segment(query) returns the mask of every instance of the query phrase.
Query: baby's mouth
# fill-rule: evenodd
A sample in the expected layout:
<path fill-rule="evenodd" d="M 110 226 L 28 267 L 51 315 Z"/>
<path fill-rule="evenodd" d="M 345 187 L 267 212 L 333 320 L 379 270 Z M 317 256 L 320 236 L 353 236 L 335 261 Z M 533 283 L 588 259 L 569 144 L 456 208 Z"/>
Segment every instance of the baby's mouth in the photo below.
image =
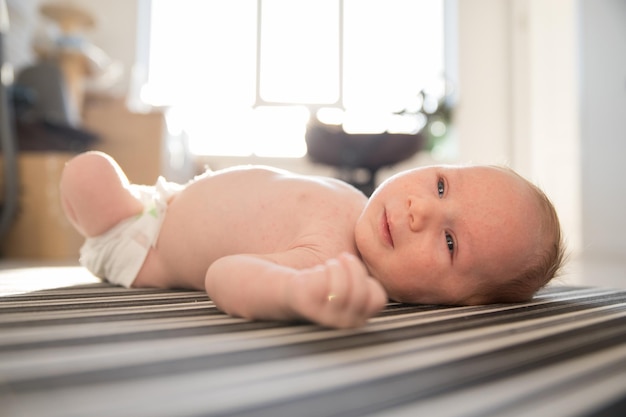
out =
<path fill-rule="evenodd" d="M 386 209 L 385 208 L 382 218 L 381 231 L 383 239 L 387 244 L 393 248 L 394 248 L 394 244 L 389 223 Z"/>

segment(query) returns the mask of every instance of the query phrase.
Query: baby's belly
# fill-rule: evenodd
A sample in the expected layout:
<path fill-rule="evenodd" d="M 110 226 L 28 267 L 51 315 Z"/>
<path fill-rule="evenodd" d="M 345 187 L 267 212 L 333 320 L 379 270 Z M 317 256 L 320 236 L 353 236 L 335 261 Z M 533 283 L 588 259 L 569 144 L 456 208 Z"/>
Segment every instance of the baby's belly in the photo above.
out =
<path fill-rule="evenodd" d="M 224 255 L 223 241 L 216 237 L 216 230 L 205 218 L 210 216 L 202 214 L 204 212 L 196 207 L 191 207 L 187 204 L 180 204 L 177 197 L 171 204 L 164 219 L 156 246 L 158 269 L 169 275 L 169 280 L 174 282 L 173 286 L 188 288 L 204 289 L 204 278 L 209 267 L 215 260 Z"/>

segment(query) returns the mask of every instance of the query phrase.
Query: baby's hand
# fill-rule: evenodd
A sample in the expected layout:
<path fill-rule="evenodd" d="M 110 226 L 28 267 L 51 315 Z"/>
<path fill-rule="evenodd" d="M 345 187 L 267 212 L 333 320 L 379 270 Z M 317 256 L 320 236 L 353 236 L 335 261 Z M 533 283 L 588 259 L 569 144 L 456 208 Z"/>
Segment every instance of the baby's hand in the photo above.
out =
<path fill-rule="evenodd" d="M 349 328 L 363 325 L 367 319 L 383 309 L 387 301 L 386 293 L 382 286 L 374 278 L 370 277 L 363 263 L 353 255 L 345 253 L 335 259 L 328 260 L 325 264 L 308 269 L 300 271 L 295 279 L 291 281 L 286 293 L 287 304 L 297 315 L 312 321 L 326 326 L 340 328 Z"/>

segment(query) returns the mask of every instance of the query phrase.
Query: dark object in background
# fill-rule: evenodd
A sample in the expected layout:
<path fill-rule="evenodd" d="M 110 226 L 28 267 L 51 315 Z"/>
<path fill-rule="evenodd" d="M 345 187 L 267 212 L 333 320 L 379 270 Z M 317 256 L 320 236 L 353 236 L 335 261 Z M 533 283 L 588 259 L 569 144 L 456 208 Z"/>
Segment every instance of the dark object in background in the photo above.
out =
<path fill-rule="evenodd" d="M 16 97 L 18 101 L 16 108 L 17 119 L 33 121 L 40 120 L 57 124 L 77 127 L 81 121 L 77 110 L 70 103 L 64 77 L 58 65 L 52 62 L 43 61 L 22 69 L 16 78 Z M 21 100 L 27 100 L 29 105 L 19 106 Z"/>
<path fill-rule="evenodd" d="M 24 122 L 17 120 L 16 127 L 18 147 L 20 152 L 29 151 L 53 151 L 79 153 L 91 149 L 93 144 L 98 140 L 98 136 L 88 131 L 46 121 L 34 122 Z"/>
<path fill-rule="evenodd" d="M 327 125 L 313 120 L 308 126 L 305 137 L 308 155 L 312 161 L 332 166 L 339 169 L 341 179 L 351 184 L 369 196 L 374 190 L 376 186 L 376 175 L 379 169 L 396 164 L 411 157 L 425 148 L 426 139 L 421 133 L 413 134 L 398 134 L 385 132 L 378 134 L 354 134 L 346 133 L 341 126 Z M 364 169 L 366 173 L 365 178 L 358 178 Z"/>
<path fill-rule="evenodd" d="M 80 121 L 76 111 L 72 107 L 69 102 L 63 76 L 58 66 L 51 62 L 41 62 L 26 68 L 19 73 L 13 88 L 13 94 L 17 143 L 19 151 L 58 151 L 79 153 L 88 150 L 94 142 L 98 139 L 96 135 L 79 127 Z"/>

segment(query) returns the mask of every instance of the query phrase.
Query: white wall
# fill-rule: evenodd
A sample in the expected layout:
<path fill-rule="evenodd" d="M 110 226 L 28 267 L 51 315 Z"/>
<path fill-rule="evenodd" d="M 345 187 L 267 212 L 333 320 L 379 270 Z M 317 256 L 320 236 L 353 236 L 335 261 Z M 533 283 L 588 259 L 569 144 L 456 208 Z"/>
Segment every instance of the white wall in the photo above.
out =
<path fill-rule="evenodd" d="M 581 36 L 582 86 L 581 114 L 582 130 L 582 179 L 583 199 L 582 208 L 585 251 L 588 256 L 609 261 L 626 260 L 626 166 L 625 160 L 626 154 L 626 0 L 581 0 L 581 15 L 583 24 Z"/>
<path fill-rule="evenodd" d="M 459 94 L 455 116 L 455 123 L 459 139 L 460 155 L 461 160 L 477 163 L 510 163 L 512 154 L 511 119 L 511 93 L 510 52 L 508 28 L 509 24 L 509 2 L 497 0 L 458 1 L 458 54 Z"/>
<path fill-rule="evenodd" d="M 32 63 L 35 58 L 32 48 L 32 44 L 35 30 L 38 26 L 38 22 L 40 18 L 38 14 L 38 4 L 40 0 L 7 0 L 7 4 L 9 13 L 9 31 L 6 37 L 6 54 L 5 58 L 16 70 Z"/>
<path fill-rule="evenodd" d="M 461 92 L 457 116 L 457 126 L 461 149 L 461 158 L 481 162 L 510 162 L 513 167 L 542 186 L 557 206 L 574 263 L 581 265 L 574 282 L 626 286 L 626 187 L 622 181 L 626 176 L 626 165 L 623 161 L 626 151 L 626 3 L 622 0 L 459 0 L 459 68 Z"/>
<path fill-rule="evenodd" d="M 481 163 L 506 163 L 542 187 L 552 199 L 557 208 L 572 250 L 578 252 L 581 240 L 580 209 L 580 182 L 578 110 L 577 28 L 577 2 L 573 0 L 476 0 L 459 2 L 459 68 L 461 91 L 456 121 L 459 134 L 461 159 Z"/>

